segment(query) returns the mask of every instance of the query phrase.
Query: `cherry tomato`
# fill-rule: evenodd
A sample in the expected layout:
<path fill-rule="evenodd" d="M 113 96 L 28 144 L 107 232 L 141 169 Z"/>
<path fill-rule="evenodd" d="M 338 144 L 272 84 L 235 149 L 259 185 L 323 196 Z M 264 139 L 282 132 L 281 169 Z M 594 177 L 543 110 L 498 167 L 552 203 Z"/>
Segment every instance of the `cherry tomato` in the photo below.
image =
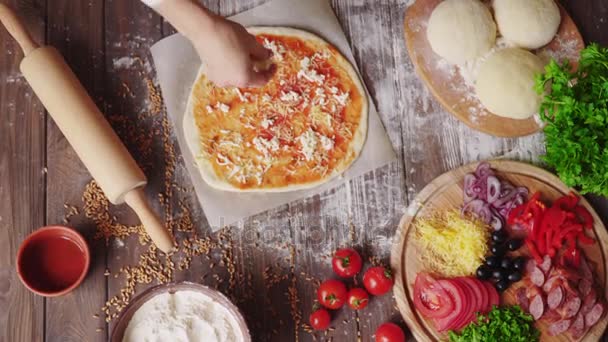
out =
<path fill-rule="evenodd" d="M 392 287 L 394 283 L 392 272 L 389 268 L 377 266 L 371 268 L 366 271 L 363 278 L 363 282 L 366 289 L 370 294 L 375 295 L 382 295 L 388 292 Z"/>
<path fill-rule="evenodd" d="M 320 304 L 329 309 L 338 309 L 343 306 L 346 301 L 347 295 L 347 290 L 345 285 L 341 281 L 335 280 L 327 280 L 320 285 L 317 291 L 317 297 Z"/>
<path fill-rule="evenodd" d="M 347 296 L 348 298 L 348 304 L 351 308 L 355 310 L 359 310 L 364 308 L 368 305 L 369 299 L 369 295 L 364 289 L 360 288 L 354 288 L 349 291 Z"/>
<path fill-rule="evenodd" d="M 346 278 L 352 277 L 359 273 L 362 267 L 362 258 L 355 249 L 349 248 L 344 248 L 336 251 L 332 259 L 332 266 L 334 271 L 337 275 L 341 277 Z"/>
<path fill-rule="evenodd" d="M 393 323 L 384 323 L 376 330 L 375 337 L 375 342 L 405 342 L 405 335 L 402 329 L 397 325 Z"/>
<path fill-rule="evenodd" d="M 316 330 L 325 330 L 329 327 L 331 319 L 329 312 L 325 309 L 321 308 L 317 308 L 309 317 L 309 321 L 312 328 Z"/>

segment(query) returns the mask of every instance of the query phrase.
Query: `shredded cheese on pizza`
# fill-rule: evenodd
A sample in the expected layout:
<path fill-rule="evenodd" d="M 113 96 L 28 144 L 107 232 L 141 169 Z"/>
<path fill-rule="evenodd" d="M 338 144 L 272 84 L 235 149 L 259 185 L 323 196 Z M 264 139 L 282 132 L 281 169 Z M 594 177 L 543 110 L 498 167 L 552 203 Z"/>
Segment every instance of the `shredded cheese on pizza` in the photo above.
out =
<path fill-rule="evenodd" d="M 296 184 L 316 183 L 335 170 L 342 170 L 354 160 L 355 155 L 350 147 L 354 137 L 353 132 L 358 129 L 363 110 L 367 104 L 367 100 L 350 73 L 342 65 L 343 57 L 331 46 L 296 37 L 266 34 L 260 34 L 255 38 L 273 53 L 272 61 L 277 64 L 277 73 L 266 86 L 259 88 L 227 88 L 215 87 L 203 74 L 196 83 L 193 92 L 195 102 L 194 113 L 203 153 L 198 157 L 210 162 L 217 176 L 236 188 L 245 189 L 278 188 Z"/>

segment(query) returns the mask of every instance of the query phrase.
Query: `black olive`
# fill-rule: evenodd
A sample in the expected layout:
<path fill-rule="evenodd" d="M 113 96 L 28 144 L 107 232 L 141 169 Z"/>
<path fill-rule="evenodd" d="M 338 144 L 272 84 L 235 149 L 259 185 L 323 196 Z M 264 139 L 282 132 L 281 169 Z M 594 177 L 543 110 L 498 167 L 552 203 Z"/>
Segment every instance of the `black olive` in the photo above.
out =
<path fill-rule="evenodd" d="M 520 271 L 522 271 L 525 269 L 526 263 L 527 261 L 525 257 L 520 256 L 520 257 L 515 258 L 513 262 L 513 269 Z"/>
<path fill-rule="evenodd" d="M 492 275 L 492 271 L 489 267 L 485 265 L 481 265 L 477 270 L 476 272 L 477 278 L 482 279 L 480 280 L 485 280 L 489 279 Z"/>
<path fill-rule="evenodd" d="M 511 282 L 516 282 L 522 279 L 522 276 L 520 272 L 516 271 L 515 271 L 508 275 L 508 280 Z"/>
<path fill-rule="evenodd" d="M 511 259 L 507 257 L 504 257 L 501 262 L 501 268 L 508 270 L 510 270 L 513 264 Z"/>
<path fill-rule="evenodd" d="M 512 239 L 507 242 L 507 248 L 511 251 L 515 251 L 519 249 L 523 244 L 523 240 L 521 239 Z"/>
<path fill-rule="evenodd" d="M 505 254 L 506 250 L 505 246 L 503 245 L 500 245 L 496 246 L 492 246 L 491 249 L 492 254 L 497 256 L 501 256 Z"/>
<path fill-rule="evenodd" d="M 503 269 L 497 269 L 493 271 L 492 276 L 496 279 L 500 281 L 502 280 L 506 280 L 508 276 L 508 271 Z"/>
<path fill-rule="evenodd" d="M 505 291 L 509 286 L 509 282 L 505 280 L 500 280 L 502 281 L 498 281 L 495 286 L 498 291 L 501 292 Z"/>
<path fill-rule="evenodd" d="M 490 248 L 499 247 L 503 245 L 503 243 L 502 242 L 492 241 L 490 245 L 492 247 Z"/>
<path fill-rule="evenodd" d="M 496 256 L 490 256 L 486 258 L 485 263 L 488 267 L 493 268 L 499 267 L 500 265 L 500 258 Z"/>
<path fill-rule="evenodd" d="M 502 242 L 506 241 L 507 237 L 508 237 L 506 231 L 502 230 L 494 231 L 492 234 L 492 240 L 496 242 L 502 243 Z"/>

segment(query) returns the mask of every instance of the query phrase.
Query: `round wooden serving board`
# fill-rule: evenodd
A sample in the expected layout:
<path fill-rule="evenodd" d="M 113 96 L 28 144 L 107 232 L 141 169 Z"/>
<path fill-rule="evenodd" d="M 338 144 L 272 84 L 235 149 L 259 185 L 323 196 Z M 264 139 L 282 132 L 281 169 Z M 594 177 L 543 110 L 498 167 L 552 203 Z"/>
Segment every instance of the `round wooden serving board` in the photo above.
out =
<path fill-rule="evenodd" d="M 516 137 L 528 135 L 539 131 L 541 127 L 534 117 L 523 120 L 510 119 L 493 114 L 486 109 L 477 98 L 473 87 L 467 85 L 455 66 L 451 65 L 434 53 L 428 41 L 426 32 L 428 20 L 434 8 L 439 4 L 442 0 L 417 0 L 406 11 L 405 15 L 404 30 L 408 52 L 417 72 L 435 97 L 442 105 L 448 111 L 471 128 L 499 137 Z M 556 36 L 550 44 L 534 52 L 548 62 L 551 57 L 555 58 L 559 61 L 568 59 L 575 64 L 578 60 L 580 52 L 584 47 L 584 42 L 575 23 L 560 4 L 562 21 Z"/>
<path fill-rule="evenodd" d="M 400 311 L 412 333 L 418 341 L 435 341 L 444 340 L 447 336 L 436 331 L 431 323 L 416 311 L 413 302 L 413 286 L 417 273 L 424 270 L 417 253 L 417 249 L 414 242 L 411 228 L 415 219 L 435 211 L 461 208 L 463 201 L 462 196 L 464 175 L 475 170 L 478 163 L 473 163 L 444 174 L 434 180 L 422 190 L 401 220 L 391 252 L 391 265 L 395 272 L 395 297 Z M 571 190 L 555 176 L 544 170 L 527 164 L 509 161 L 493 161 L 489 163 L 500 179 L 510 181 L 514 186 L 526 186 L 531 194 L 537 191 L 541 192 L 543 201 L 551 203 L 559 197 L 568 194 Z M 608 233 L 597 214 L 586 200 L 581 197 L 580 203 L 588 209 L 595 220 L 594 233 L 597 243 L 583 248 L 587 258 L 595 264 L 594 273 L 605 293 L 607 281 L 606 260 L 606 246 L 608 246 Z M 606 315 L 583 337 L 583 341 L 599 341 L 608 323 L 608 319 Z M 541 332 L 541 341 L 570 341 L 570 335 L 564 334 L 551 338 L 546 332 L 547 324 L 542 321 L 535 323 Z M 502 294 L 500 304 L 517 304 L 514 294 L 517 284 Z M 524 246 L 521 251 L 528 254 Z"/>

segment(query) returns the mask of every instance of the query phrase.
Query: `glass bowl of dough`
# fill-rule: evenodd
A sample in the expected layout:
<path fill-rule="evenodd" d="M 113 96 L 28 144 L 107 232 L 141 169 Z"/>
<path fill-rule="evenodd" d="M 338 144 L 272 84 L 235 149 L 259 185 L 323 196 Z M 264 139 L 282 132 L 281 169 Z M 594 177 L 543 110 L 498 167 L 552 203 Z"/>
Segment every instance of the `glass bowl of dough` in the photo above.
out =
<path fill-rule="evenodd" d="M 133 299 L 120 315 L 111 336 L 111 342 L 157 341 L 192 342 L 206 341 L 229 342 L 251 342 L 251 335 L 244 319 L 238 308 L 224 295 L 218 291 L 199 284 L 187 282 L 180 282 L 161 285 L 150 288 Z"/>

